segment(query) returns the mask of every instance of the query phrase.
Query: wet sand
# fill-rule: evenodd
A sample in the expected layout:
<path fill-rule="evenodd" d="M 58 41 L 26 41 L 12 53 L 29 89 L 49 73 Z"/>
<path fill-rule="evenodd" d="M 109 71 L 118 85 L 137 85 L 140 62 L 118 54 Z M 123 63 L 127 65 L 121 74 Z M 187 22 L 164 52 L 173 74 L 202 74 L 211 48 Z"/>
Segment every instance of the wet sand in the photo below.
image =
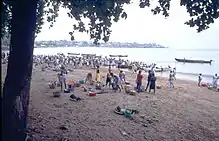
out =
<path fill-rule="evenodd" d="M 69 100 L 70 94 L 63 93 L 60 98 L 54 98 L 51 93 L 58 90 L 61 88 L 49 89 L 48 83 L 57 79 L 57 72 L 49 70 L 42 72 L 40 68 L 36 66 L 33 70 L 31 92 L 29 111 L 29 127 L 34 141 L 62 141 L 66 140 L 73 141 L 144 141 L 177 141 L 181 140 L 186 141 L 219 141 L 219 92 L 216 92 L 203 87 L 199 88 L 195 82 L 180 80 L 176 80 L 174 89 L 167 88 L 167 79 L 159 77 L 157 79 L 157 84 L 161 85 L 162 89 L 157 89 L 156 94 L 143 92 L 133 96 L 126 94 L 124 91 L 115 93 L 111 91 L 105 94 L 99 94 L 95 97 L 91 97 L 86 94 L 89 92 L 84 92 L 82 88 L 76 88 L 74 94 L 79 97 L 85 99 L 77 102 Z M 139 114 L 135 114 L 132 121 L 122 115 L 118 115 L 113 112 L 117 106 L 139 110 Z M 67 78 L 76 80 L 84 78 L 87 72 L 91 71 L 94 75 L 96 71 L 87 69 L 78 69 L 68 73 Z M 135 82 L 135 74 L 127 72 L 126 73 L 127 80 L 132 83 L 133 87 Z M 64 126 L 68 129 L 60 129 L 60 126 Z M 3 65 L 3 76 L 6 69 Z M 100 71 L 106 73 L 106 69 Z M 143 81 L 146 83 L 146 75 Z M 123 135 L 125 131 L 126 135 Z"/>

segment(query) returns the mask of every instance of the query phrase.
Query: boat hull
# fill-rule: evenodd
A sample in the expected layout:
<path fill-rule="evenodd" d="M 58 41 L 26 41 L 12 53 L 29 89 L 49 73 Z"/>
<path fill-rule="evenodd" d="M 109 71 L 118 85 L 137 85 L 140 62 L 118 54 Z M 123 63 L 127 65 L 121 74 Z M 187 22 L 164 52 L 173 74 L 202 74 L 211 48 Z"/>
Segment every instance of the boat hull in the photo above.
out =
<path fill-rule="evenodd" d="M 111 57 L 128 57 L 128 55 L 108 55 Z"/>
<path fill-rule="evenodd" d="M 195 60 L 183 59 L 179 59 L 175 58 L 175 59 L 177 62 L 190 63 L 206 63 L 211 64 L 212 62 L 212 60 L 207 61 L 203 60 Z"/>

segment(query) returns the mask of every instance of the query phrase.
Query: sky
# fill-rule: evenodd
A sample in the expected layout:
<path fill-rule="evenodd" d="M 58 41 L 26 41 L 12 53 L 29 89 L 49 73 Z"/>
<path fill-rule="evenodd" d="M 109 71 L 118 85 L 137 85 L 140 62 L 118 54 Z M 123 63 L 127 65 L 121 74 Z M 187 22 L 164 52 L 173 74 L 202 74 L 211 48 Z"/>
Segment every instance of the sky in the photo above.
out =
<path fill-rule="evenodd" d="M 219 19 L 215 20 L 214 24 L 210 25 L 210 28 L 200 33 L 197 33 L 196 28 L 192 28 L 183 23 L 190 18 L 185 8 L 180 6 L 180 0 L 172 0 L 170 11 L 170 16 L 166 18 L 161 15 L 153 15 L 148 8 L 142 9 L 139 8 L 138 3 L 134 3 L 129 5 L 125 5 L 124 8 L 128 16 L 126 20 L 121 20 L 118 22 L 113 24 L 111 28 L 112 32 L 109 41 L 116 42 L 127 42 L 150 43 L 156 43 L 172 48 L 181 49 L 190 49 L 192 48 L 197 49 L 210 48 L 215 49 L 219 49 L 219 41 L 217 41 L 219 38 Z M 77 22 L 67 16 L 67 10 L 62 8 L 61 8 L 59 12 L 59 16 L 56 21 L 53 27 L 49 29 L 49 23 L 45 23 L 41 32 L 35 40 L 70 40 L 70 36 L 68 33 L 73 30 L 73 23 Z M 75 32 L 75 40 L 80 41 L 90 41 L 89 35 L 85 33 L 79 33 Z"/>

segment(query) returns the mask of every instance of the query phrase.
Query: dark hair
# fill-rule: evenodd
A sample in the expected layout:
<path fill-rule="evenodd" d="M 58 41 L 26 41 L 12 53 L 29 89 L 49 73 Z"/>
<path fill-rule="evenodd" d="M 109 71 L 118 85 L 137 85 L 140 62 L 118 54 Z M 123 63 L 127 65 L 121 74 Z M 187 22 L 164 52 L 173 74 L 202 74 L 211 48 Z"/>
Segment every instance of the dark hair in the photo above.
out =
<path fill-rule="evenodd" d="M 141 70 L 139 70 L 139 74 L 141 74 Z"/>
<path fill-rule="evenodd" d="M 120 74 L 121 73 L 124 71 L 120 70 Z"/>
<path fill-rule="evenodd" d="M 101 70 L 97 69 L 96 73 L 100 73 L 100 71 Z"/>

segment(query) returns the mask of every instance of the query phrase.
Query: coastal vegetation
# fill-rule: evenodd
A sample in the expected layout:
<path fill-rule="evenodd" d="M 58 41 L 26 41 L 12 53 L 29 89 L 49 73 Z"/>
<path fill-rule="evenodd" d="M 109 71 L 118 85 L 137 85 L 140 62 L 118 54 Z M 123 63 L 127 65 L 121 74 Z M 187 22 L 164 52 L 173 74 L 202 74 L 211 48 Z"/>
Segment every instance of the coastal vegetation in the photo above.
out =
<path fill-rule="evenodd" d="M 8 32 L 11 36 L 10 47 L 10 52 L 8 60 L 7 74 L 5 80 L 3 90 L 3 121 L 2 119 L 3 126 L 2 131 L 3 141 L 15 141 L 13 140 L 21 141 L 25 140 L 27 132 L 27 126 L 28 110 L 31 81 L 32 72 L 34 40 L 36 36 L 40 31 L 44 22 L 44 16 L 47 21 L 51 23 L 51 28 L 58 15 L 59 7 L 67 8 L 69 17 L 74 18 L 78 23 L 74 25 L 73 31 L 69 33 L 73 41 L 74 39 L 74 32 L 76 31 L 88 33 L 90 35 L 90 39 L 96 44 L 101 40 L 108 42 L 111 32 L 110 28 L 114 22 L 118 22 L 120 18 L 126 18 L 128 16 L 123 8 L 124 4 L 131 4 L 132 0 L 116 0 L 112 1 L 106 0 L 49 0 L 15 0 L 17 1 L 2 0 L 1 23 L 1 38 Z M 186 7 L 187 11 L 192 18 L 184 24 L 186 24 L 192 27 L 196 27 L 197 31 L 200 32 L 207 29 L 212 22 L 219 17 L 219 2 L 215 0 L 197 1 L 181 0 L 180 5 Z M 151 7 L 151 0 L 139 0 L 139 7 L 142 8 L 150 7 L 153 14 L 161 14 L 167 17 L 169 16 L 170 4 L 171 0 L 159 0 L 157 7 Z M 90 21 L 87 29 L 82 19 L 87 17 Z"/>

